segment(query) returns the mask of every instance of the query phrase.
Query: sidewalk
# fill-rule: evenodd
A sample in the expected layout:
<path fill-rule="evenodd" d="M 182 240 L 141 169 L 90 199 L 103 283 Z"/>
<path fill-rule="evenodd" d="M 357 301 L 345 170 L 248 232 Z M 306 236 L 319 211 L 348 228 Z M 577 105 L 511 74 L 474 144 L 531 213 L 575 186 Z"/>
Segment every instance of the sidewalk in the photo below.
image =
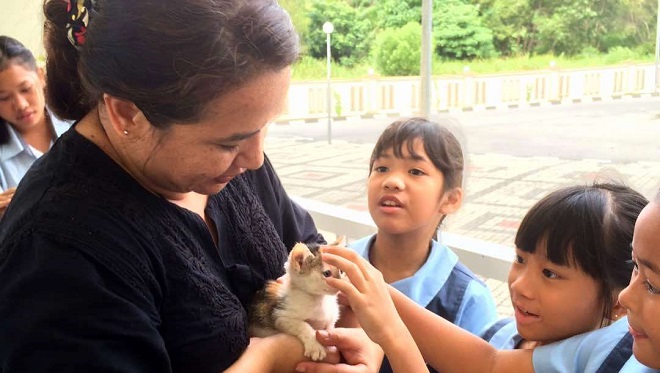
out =
<path fill-rule="evenodd" d="M 512 247 L 517 227 L 526 211 L 537 201 L 550 191 L 562 186 L 580 183 L 591 183 L 596 175 L 612 175 L 612 170 L 624 177 L 624 181 L 650 199 L 660 187 L 660 161 L 650 162 L 617 163 L 587 159 L 575 161 L 549 157 L 524 158 L 498 154 L 468 154 L 465 181 L 465 203 L 458 213 L 449 216 L 444 223 L 444 231 L 450 232 Z M 374 144 L 357 144 L 334 140 L 332 146 L 323 141 L 312 141 L 273 137 L 266 138 L 266 151 L 289 194 L 317 200 L 361 211 L 367 211 L 366 194 L 366 183 L 369 159 Z M 506 284 L 493 279 L 486 279 L 493 292 L 501 315 L 506 315 L 511 313 Z"/>

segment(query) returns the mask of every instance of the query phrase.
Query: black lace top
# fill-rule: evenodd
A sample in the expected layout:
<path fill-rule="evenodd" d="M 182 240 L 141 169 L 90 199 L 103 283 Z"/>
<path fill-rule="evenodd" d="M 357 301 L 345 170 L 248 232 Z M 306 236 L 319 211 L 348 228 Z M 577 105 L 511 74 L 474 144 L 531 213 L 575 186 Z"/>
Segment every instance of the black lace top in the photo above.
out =
<path fill-rule="evenodd" d="M 219 245 L 215 245 L 203 220 L 193 213 L 146 191 L 97 147 L 72 129 L 62 137 L 49 152 L 36 163 L 23 180 L 0 226 L 0 367 L 2 372 L 88 371 L 93 372 L 219 372 L 231 365 L 248 345 L 245 305 L 264 281 L 281 276 L 287 251 L 296 241 L 323 242 L 308 214 L 287 197 L 268 160 L 261 169 L 244 174 L 232 180 L 222 192 L 210 198 L 206 211 L 218 227 Z"/>

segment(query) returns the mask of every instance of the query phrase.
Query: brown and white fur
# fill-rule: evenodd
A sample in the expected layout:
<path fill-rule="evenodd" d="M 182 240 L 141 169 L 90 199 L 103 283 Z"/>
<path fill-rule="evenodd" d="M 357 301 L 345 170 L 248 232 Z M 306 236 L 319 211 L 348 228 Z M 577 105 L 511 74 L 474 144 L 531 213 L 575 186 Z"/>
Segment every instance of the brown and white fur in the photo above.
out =
<path fill-rule="evenodd" d="M 268 281 L 264 289 L 258 292 L 249 309 L 250 319 L 250 335 L 256 337 L 264 337 L 283 332 L 297 337 L 303 343 L 305 356 L 315 361 L 323 359 L 326 355 L 326 350 L 316 339 L 314 330 L 332 329 L 339 317 L 339 307 L 337 301 L 337 290 L 327 285 L 325 278 L 332 276 L 340 279 L 341 274 L 339 270 L 322 262 L 321 253 L 318 246 L 297 243 L 291 251 L 285 265 L 286 275 L 283 282 Z"/>

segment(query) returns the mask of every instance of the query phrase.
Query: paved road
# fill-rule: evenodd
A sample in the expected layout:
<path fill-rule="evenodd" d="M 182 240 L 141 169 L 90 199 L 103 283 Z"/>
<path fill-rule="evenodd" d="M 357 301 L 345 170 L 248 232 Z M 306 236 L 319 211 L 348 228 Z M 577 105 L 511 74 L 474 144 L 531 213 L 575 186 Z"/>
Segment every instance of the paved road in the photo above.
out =
<path fill-rule="evenodd" d="M 467 153 L 476 154 L 496 153 L 520 157 L 549 156 L 577 160 L 588 158 L 620 162 L 653 161 L 660 160 L 660 97 L 628 98 L 610 101 L 501 110 L 478 111 L 436 115 L 433 119 L 449 125 L 463 138 Z M 374 143 L 382 130 L 393 118 L 336 121 L 332 125 L 332 141 L 342 140 L 353 143 Z M 271 126 L 270 135 L 274 137 L 293 137 L 327 141 L 327 122 L 323 120 L 319 123 L 312 123 Z"/>

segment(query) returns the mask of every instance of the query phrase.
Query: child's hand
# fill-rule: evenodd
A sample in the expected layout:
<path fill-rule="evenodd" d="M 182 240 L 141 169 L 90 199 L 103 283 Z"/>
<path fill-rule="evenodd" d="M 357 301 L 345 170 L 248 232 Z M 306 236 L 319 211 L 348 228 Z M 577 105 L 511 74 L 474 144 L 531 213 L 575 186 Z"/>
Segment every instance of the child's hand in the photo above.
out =
<path fill-rule="evenodd" d="M 369 263 L 352 250 L 342 248 L 325 246 L 323 250 L 323 260 L 329 264 L 335 266 L 345 272 L 351 282 L 340 279 L 332 278 L 326 278 L 327 283 L 341 291 L 347 297 L 351 307 L 363 329 L 373 341 L 384 347 L 392 343 L 396 338 L 401 328 L 405 329 L 405 326 L 399 317 L 388 291 L 388 286 L 385 282 L 381 273 Z"/>
<path fill-rule="evenodd" d="M 10 188 L 2 192 L 0 192 L 0 218 L 3 215 L 15 193 L 16 189 L 17 188 Z"/>

